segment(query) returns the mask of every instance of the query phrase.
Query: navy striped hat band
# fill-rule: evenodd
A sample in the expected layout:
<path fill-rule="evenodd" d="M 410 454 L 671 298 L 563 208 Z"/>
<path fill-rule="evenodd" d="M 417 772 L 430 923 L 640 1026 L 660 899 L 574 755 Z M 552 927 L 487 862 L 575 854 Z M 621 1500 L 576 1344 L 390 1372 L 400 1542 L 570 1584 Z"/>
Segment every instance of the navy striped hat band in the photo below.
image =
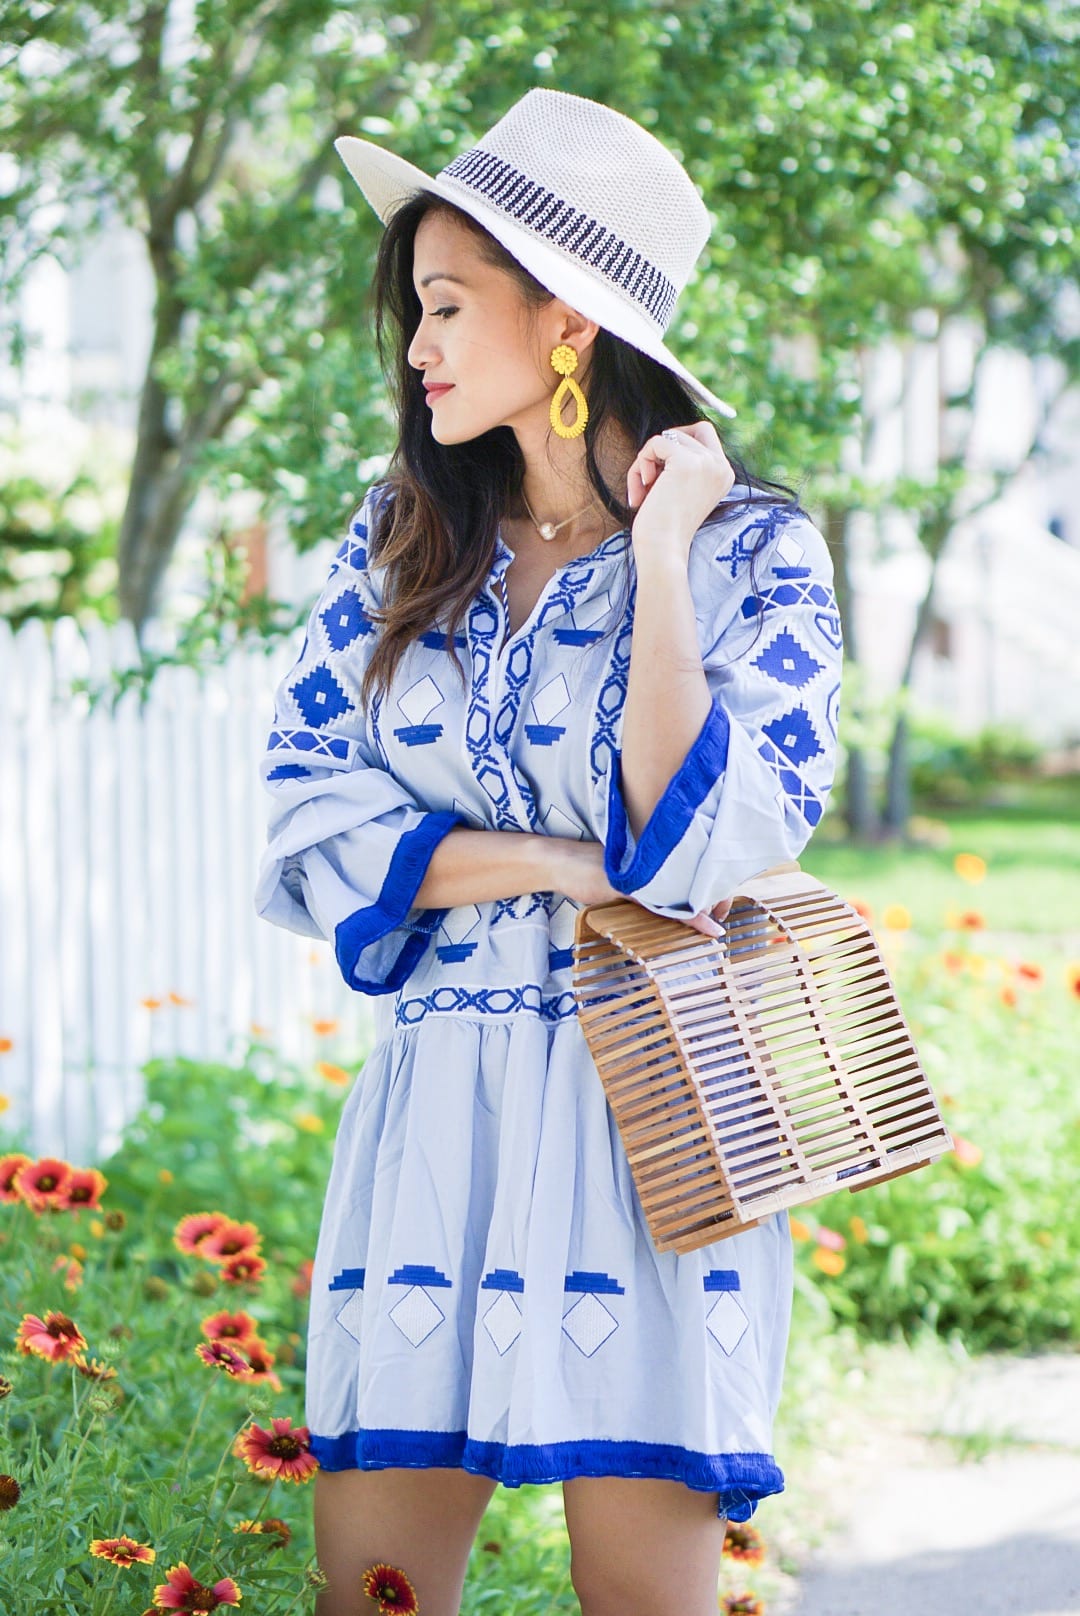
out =
<path fill-rule="evenodd" d="M 444 167 L 434 179 L 401 158 L 368 141 L 342 136 L 334 145 L 383 224 L 416 189 L 432 191 L 472 215 L 555 296 L 676 373 L 711 407 L 731 417 L 735 409 L 709 391 L 663 344 L 679 296 L 710 234 L 710 215 L 698 191 L 679 161 L 650 133 L 612 107 L 561 91 L 535 88 L 527 92 L 479 141 Z"/>

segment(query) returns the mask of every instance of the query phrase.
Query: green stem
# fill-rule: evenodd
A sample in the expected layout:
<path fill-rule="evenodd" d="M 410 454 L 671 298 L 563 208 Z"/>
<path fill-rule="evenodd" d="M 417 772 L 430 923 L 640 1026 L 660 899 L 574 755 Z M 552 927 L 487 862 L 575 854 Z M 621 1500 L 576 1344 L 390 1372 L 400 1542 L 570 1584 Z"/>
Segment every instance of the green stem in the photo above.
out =
<path fill-rule="evenodd" d="M 233 1432 L 223 1451 L 211 1484 L 207 1501 L 207 1514 L 212 1507 L 218 1483 L 226 1460 L 232 1452 L 233 1446 L 237 1437 L 246 1426 L 248 1422 L 246 1416 L 243 1424 Z M 206 1514 L 204 1514 L 203 1521 L 192 1552 L 193 1557 L 197 1551 L 204 1535 L 206 1523 Z M 231 1499 L 231 1494 L 229 1499 L 219 1515 L 218 1519 L 219 1523 Z"/>
<path fill-rule="evenodd" d="M 301 1598 L 309 1591 L 305 1583 L 302 1580 L 300 1588 L 283 1612 L 282 1611 L 281 1616 L 290 1616 L 290 1613 L 294 1611 Z M 312 1559 L 304 1569 L 305 1572 L 313 1566 L 317 1564 L 313 1556 Z"/>
<path fill-rule="evenodd" d="M 208 1383 L 197 1409 L 184 1447 L 180 1456 L 178 1467 L 181 1472 L 177 1480 L 182 1483 L 186 1478 L 186 1464 L 193 1440 L 210 1396 L 213 1390 L 214 1382 L 212 1377 Z M 215 1374 L 219 1371 L 212 1371 L 211 1374 Z"/>

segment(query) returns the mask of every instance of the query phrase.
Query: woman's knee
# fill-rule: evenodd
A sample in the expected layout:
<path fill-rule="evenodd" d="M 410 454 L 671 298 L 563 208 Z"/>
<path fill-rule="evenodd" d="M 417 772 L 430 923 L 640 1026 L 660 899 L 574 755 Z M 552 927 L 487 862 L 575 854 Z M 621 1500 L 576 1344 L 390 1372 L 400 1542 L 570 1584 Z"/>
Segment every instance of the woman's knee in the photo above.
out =
<path fill-rule="evenodd" d="M 315 1481 L 315 1532 L 318 1564 L 329 1582 L 316 1601 L 316 1616 L 366 1616 L 378 1606 L 364 1591 L 364 1574 L 372 1565 L 384 1564 L 405 1575 L 425 1616 L 457 1616 L 470 1551 L 495 1483 L 456 1469 L 393 1469 L 376 1471 L 320 1472 Z"/>

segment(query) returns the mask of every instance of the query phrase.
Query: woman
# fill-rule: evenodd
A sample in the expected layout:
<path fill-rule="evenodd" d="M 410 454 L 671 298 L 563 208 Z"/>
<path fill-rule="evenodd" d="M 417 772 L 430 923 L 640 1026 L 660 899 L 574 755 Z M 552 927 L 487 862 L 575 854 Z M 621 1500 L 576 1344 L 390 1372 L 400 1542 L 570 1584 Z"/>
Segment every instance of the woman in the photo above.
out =
<path fill-rule="evenodd" d="M 732 415 L 663 345 L 674 302 L 708 236 L 708 213 L 685 171 L 657 140 L 621 114 L 580 97 L 535 88 L 435 179 L 365 141 L 342 139 L 338 150 L 385 225 L 374 284 L 380 356 L 389 327 L 400 438 L 387 478 L 369 489 L 310 618 L 301 658 L 280 683 L 263 773 L 274 802 L 255 906 L 270 921 L 331 941 L 349 986 L 377 997 L 378 1038 L 343 1109 L 314 1267 L 306 1416 L 320 1464 L 315 1503 L 319 1562 L 329 1578 L 318 1616 L 373 1609 L 363 1577 L 378 1562 L 406 1575 L 425 1616 L 457 1612 L 472 1540 L 495 1485 L 562 1480 L 574 1587 L 586 1616 L 703 1616 L 714 1609 L 725 1517 L 742 1520 L 784 1481 L 769 1451 L 790 1315 L 790 1243 L 785 1216 L 684 1257 L 653 1249 L 622 1146 L 574 1012 L 570 968 L 577 909 L 621 895 L 707 931 L 740 881 L 801 851 L 832 781 L 840 648 L 826 545 L 801 509 L 730 461 L 701 405 Z"/>

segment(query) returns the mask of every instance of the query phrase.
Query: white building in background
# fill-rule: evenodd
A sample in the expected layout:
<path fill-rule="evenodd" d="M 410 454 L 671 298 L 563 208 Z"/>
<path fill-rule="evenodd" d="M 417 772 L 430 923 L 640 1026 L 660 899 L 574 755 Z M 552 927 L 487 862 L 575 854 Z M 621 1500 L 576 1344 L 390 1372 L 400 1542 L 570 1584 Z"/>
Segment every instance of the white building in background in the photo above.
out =
<path fill-rule="evenodd" d="M 1075 623 L 1080 597 L 1080 391 L 1062 397 L 1042 435 L 1050 452 L 1013 479 L 1007 495 L 955 529 L 939 572 L 932 630 L 915 666 L 915 701 L 971 731 L 991 722 L 1018 725 L 1049 746 L 1080 741 L 1080 653 Z M 0 412 L 19 417 L 29 432 L 55 445 L 88 442 L 88 433 L 131 434 L 149 340 L 153 290 L 140 236 L 120 227 L 100 239 L 71 273 L 44 260 L 26 288 L 24 312 L 35 346 L 21 379 L 0 370 Z M 873 355 L 866 379 L 866 465 L 871 476 L 886 480 L 902 468 L 917 476 L 931 473 L 938 454 L 938 402 L 941 391 L 963 384 L 971 350 L 964 332 L 953 327 L 946 340 L 883 347 Z M 860 657 L 872 693 L 885 694 L 895 686 L 927 575 L 928 561 L 911 527 L 897 516 L 880 525 L 869 517 L 854 522 L 854 572 Z M 1058 364 L 1003 351 L 987 363 L 974 414 L 974 459 L 983 470 L 1015 466 L 1059 382 Z M 263 553 L 254 558 L 271 594 L 298 602 L 316 593 L 340 536 L 328 535 L 325 547 L 297 557 L 285 534 L 272 528 Z M 201 515 L 208 526 L 216 512 L 197 505 L 189 537 L 178 546 L 165 592 L 184 614 L 203 588 Z M 253 520 L 249 506 L 238 526 Z M 806 498 L 813 504 L 812 474 Z"/>

